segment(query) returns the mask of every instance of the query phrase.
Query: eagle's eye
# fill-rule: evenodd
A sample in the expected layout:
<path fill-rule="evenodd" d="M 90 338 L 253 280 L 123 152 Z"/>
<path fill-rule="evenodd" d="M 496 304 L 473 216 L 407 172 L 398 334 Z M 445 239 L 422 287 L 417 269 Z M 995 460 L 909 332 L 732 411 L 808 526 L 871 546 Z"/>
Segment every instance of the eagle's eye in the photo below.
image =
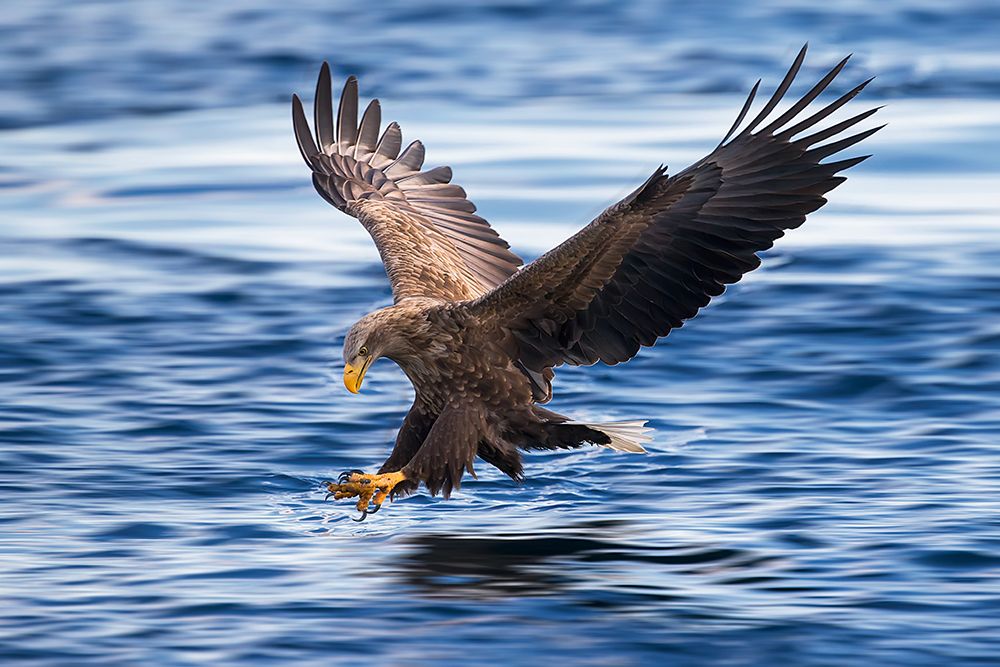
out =
<path fill-rule="evenodd" d="M 359 355 L 362 356 L 367 356 L 369 352 L 367 347 L 366 346 L 362 346 L 359 350 Z"/>

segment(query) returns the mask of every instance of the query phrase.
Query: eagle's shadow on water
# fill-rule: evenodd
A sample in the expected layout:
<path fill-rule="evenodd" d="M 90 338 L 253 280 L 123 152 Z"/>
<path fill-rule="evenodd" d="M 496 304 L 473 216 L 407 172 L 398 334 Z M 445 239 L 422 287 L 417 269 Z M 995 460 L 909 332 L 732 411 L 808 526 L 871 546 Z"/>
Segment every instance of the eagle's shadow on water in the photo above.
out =
<path fill-rule="evenodd" d="M 575 525 L 555 533 L 525 534 L 463 535 L 439 533 L 419 534 L 407 540 L 403 553 L 392 565 L 402 584 L 418 595 L 479 600 L 497 598 L 561 595 L 570 590 L 601 590 L 626 594 L 626 600 L 616 595 L 624 605 L 629 597 L 668 599 L 682 597 L 663 580 L 655 590 L 636 591 L 606 575 L 610 568 L 648 568 L 673 575 L 704 574 L 717 570 L 729 573 L 758 567 L 774 559 L 741 549 L 708 544 L 646 545 L 620 537 L 630 523 L 625 520 L 607 520 Z"/>

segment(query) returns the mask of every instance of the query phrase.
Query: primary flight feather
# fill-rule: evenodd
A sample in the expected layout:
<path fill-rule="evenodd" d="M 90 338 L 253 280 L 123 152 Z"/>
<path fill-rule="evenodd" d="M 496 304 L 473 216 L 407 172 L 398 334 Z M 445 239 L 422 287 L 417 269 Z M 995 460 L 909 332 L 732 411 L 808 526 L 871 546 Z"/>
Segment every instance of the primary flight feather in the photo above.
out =
<path fill-rule="evenodd" d="M 345 386 L 356 394 L 370 365 L 381 356 L 396 361 L 411 381 L 417 394 L 390 455 L 375 475 L 351 470 L 327 487 L 336 498 L 357 497 L 361 517 L 378 510 L 388 495 L 412 493 L 422 482 L 433 493 L 451 494 L 477 456 L 517 480 L 523 476 L 521 450 L 569 448 L 590 444 L 639 453 L 649 437 L 643 422 L 581 423 L 540 406 L 552 398 L 553 369 L 560 365 L 620 364 L 679 325 L 761 262 L 757 255 L 826 202 L 823 195 L 846 179 L 838 174 L 869 156 L 824 161 L 881 129 L 847 132 L 877 111 L 873 108 L 820 130 L 816 125 L 849 102 L 868 84 L 867 80 L 806 116 L 806 110 L 847 65 L 846 57 L 786 111 L 774 113 L 802 65 L 807 50 L 804 46 L 772 96 L 744 126 L 760 83 L 754 87 L 730 130 L 711 154 L 671 177 L 662 166 L 632 193 L 603 212 L 579 232 L 527 266 L 477 212 L 447 166 L 423 170 L 424 146 L 416 140 L 404 149 L 399 125 L 390 122 L 382 132 L 380 103 L 372 100 L 358 121 L 358 85 L 354 76 L 347 79 L 334 117 L 329 66 L 321 67 L 314 105 L 314 136 L 297 95 L 292 103 L 294 133 L 319 195 L 342 211 L 357 218 L 375 240 L 393 290 L 394 305 L 369 314 L 351 327 L 344 342 Z"/>

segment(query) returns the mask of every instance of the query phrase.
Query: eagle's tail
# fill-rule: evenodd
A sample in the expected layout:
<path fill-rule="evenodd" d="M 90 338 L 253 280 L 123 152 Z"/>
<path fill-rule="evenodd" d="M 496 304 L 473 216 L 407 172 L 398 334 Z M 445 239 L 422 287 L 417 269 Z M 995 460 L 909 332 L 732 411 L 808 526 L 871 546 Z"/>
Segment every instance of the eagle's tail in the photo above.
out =
<path fill-rule="evenodd" d="M 541 427 L 540 431 L 527 430 L 513 440 L 521 447 L 527 449 L 572 449 L 588 444 L 598 445 L 618 451 L 637 453 L 642 453 L 646 451 L 642 444 L 653 439 L 650 435 L 653 429 L 645 427 L 646 421 L 620 421 L 600 423 L 593 423 L 577 421 L 538 405 L 532 407 Z"/>
<path fill-rule="evenodd" d="M 599 423 L 567 422 L 568 423 L 587 427 L 604 435 L 611 440 L 607 443 L 596 443 L 606 447 L 618 451 L 634 453 L 646 453 L 642 443 L 651 441 L 653 437 L 649 435 L 654 429 L 645 427 L 646 421 L 641 421 L 622 421 Z"/>

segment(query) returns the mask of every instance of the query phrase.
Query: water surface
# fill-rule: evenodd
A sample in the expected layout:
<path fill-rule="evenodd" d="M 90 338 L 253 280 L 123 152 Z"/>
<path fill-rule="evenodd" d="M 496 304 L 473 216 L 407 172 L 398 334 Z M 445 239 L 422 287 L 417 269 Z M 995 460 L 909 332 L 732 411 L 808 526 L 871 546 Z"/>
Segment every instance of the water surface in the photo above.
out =
<path fill-rule="evenodd" d="M 1000 606 L 1000 200 L 1000 102 L 982 65 L 998 58 L 977 41 L 996 13 L 987 2 L 946 10 L 914 2 L 894 5 L 890 32 L 836 39 L 875 16 L 858 7 L 806 11 L 784 3 L 745 18 L 774 39 L 764 47 L 696 13 L 682 16 L 641 74 L 616 66 L 641 57 L 628 50 L 633 13 L 605 8 L 621 29 L 600 31 L 600 12 L 560 23 L 545 10 L 533 18 L 488 2 L 455 15 L 377 10 L 353 20 L 399 59 L 354 61 L 408 137 L 426 141 L 431 164 L 452 164 L 458 181 L 520 253 L 532 258 L 572 232 L 665 161 L 676 171 L 714 147 L 743 100 L 735 93 L 761 74 L 776 82 L 810 24 L 820 25 L 814 72 L 850 44 L 861 56 L 847 78 L 888 75 L 863 104 L 891 102 L 880 114 L 891 125 L 863 147 L 876 156 L 855 170 L 824 209 L 767 255 L 764 265 L 682 328 L 623 368 L 560 369 L 553 408 L 585 419 L 649 418 L 658 438 L 643 458 L 595 450 L 530 455 L 523 487 L 484 467 L 448 502 L 422 494 L 393 504 L 359 525 L 346 505 L 322 502 L 321 483 L 346 468 L 372 468 L 386 455 L 412 394 L 404 376 L 387 360 L 375 366 L 357 398 L 340 386 L 339 346 L 349 324 L 390 299 L 382 267 L 364 231 L 315 196 L 291 139 L 286 95 L 309 90 L 318 60 L 337 57 L 339 36 L 323 48 L 289 36 L 293 24 L 315 37 L 317 26 L 267 8 L 241 19 L 203 7 L 192 15 L 131 13 L 94 5 L 11 19 L 27 36 L 59 30 L 65 20 L 124 21 L 189 35 L 189 42 L 53 40 L 34 47 L 57 82 L 0 134 L 0 590 L 0 650 L 13 664 L 257 664 L 374 659 L 389 665 L 542 661 L 603 665 L 669 660 L 676 664 L 991 664 L 997 659 Z M 524 64 L 484 56 L 491 43 L 463 39 L 500 30 L 519 43 Z M 924 50 L 928 63 L 955 65 L 959 77 L 901 71 L 908 46 Z M 184 47 L 192 62 L 163 65 L 180 79 L 141 76 L 158 50 Z M 245 74 L 190 91 L 186 84 L 218 69 Z M 266 36 L 299 55 L 248 60 L 245 52 L 270 53 Z M 453 52 L 420 50 L 454 26 Z M 704 56 L 699 70 L 686 61 L 652 60 L 673 51 Z M 565 68 L 593 73 L 582 90 L 566 81 Z M 951 49 L 943 34 L 968 27 L 969 43 Z M 532 39 L 555 22 L 561 26 L 551 45 Z M 66 100 L 91 83 L 95 92 L 76 108 Z M 560 58 L 547 53 L 561 41 L 578 46 Z M 429 67 L 426 91 L 408 74 Z M 156 110 L 129 108 L 140 92 Z M 20 67 L 7 42 L 5 68 Z M 362 38 L 343 29 L 345 47 Z"/>

